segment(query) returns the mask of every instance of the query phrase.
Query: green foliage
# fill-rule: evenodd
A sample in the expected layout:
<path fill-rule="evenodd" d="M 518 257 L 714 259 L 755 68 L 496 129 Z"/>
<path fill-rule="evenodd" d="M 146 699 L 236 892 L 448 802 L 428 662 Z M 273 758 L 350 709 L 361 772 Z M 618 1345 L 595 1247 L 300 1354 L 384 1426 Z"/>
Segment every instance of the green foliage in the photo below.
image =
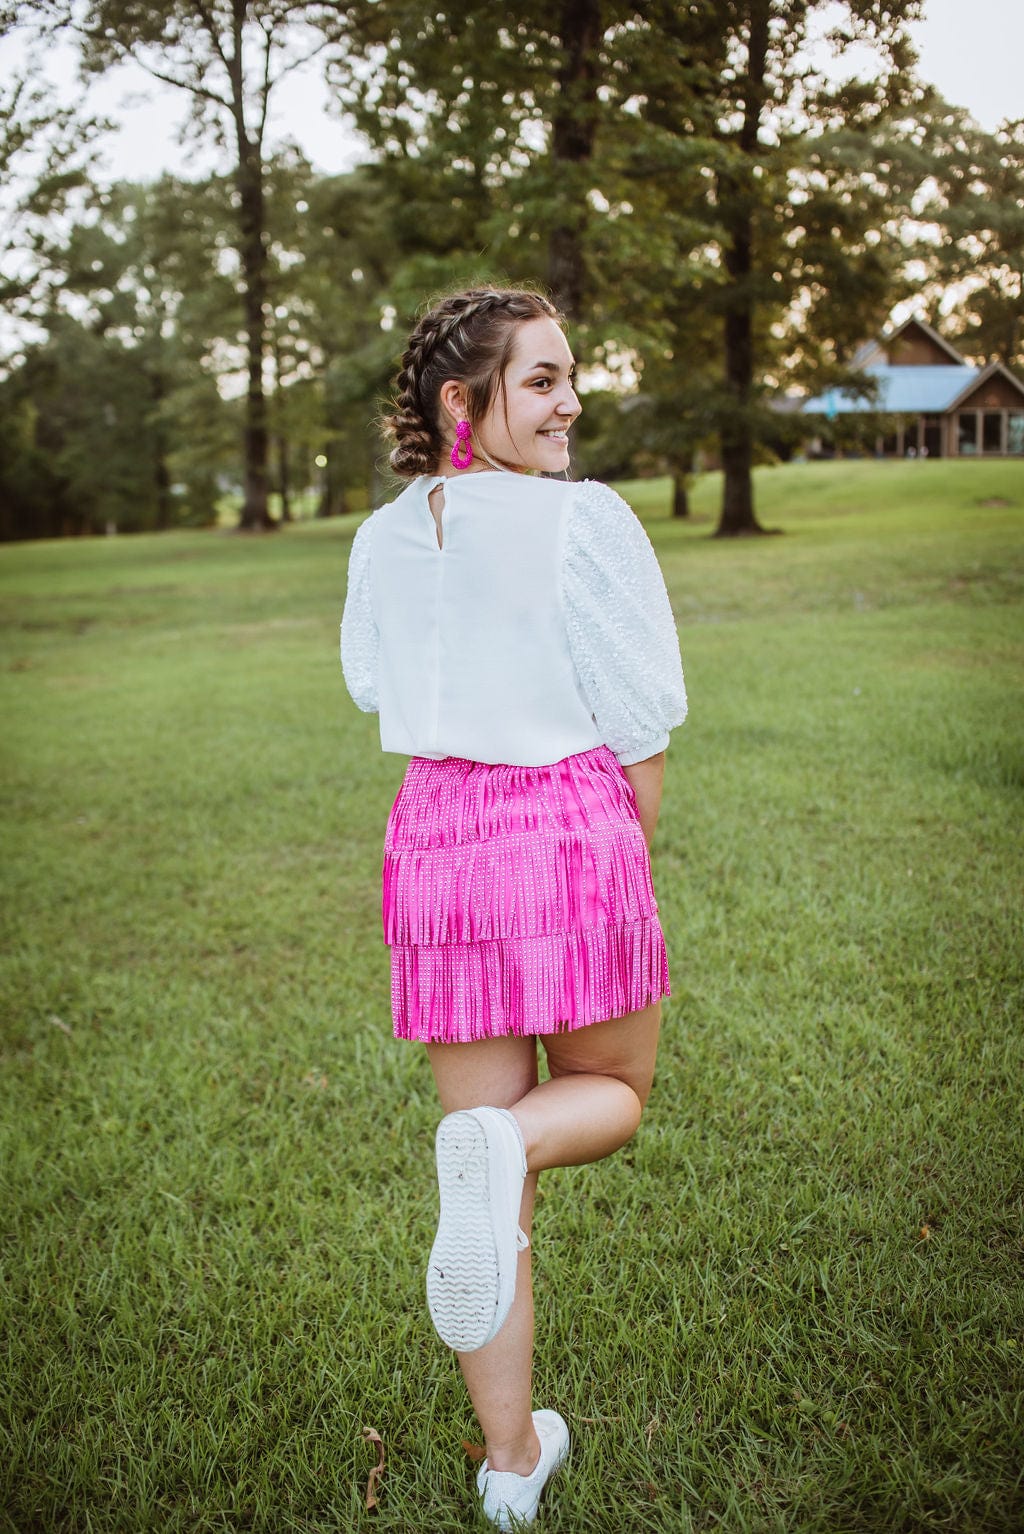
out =
<path fill-rule="evenodd" d="M 668 520 L 666 480 L 626 486 L 657 545 L 682 633 L 693 713 L 672 743 L 654 870 L 674 974 L 654 1095 L 635 1142 L 600 1166 L 544 1174 L 535 1227 L 538 1310 L 537 1400 L 565 1411 L 576 1445 L 543 1513 L 551 1533 L 757 1534 L 1004 1534 L 1024 1519 L 1020 1479 L 1021 971 L 1021 487 L 1015 464 L 817 464 L 758 472 L 758 505 L 791 536 L 729 545 L 709 538 L 720 486 L 697 488 L 692 526 Z M 335 643 L 351 526 L 335 521 L 256 541 L 190 533 L 0 549 L 6 809 L 2 833 L 4 952 L 0 966 L 2 1327 L 0 1520 L 12 1529 L 117 1534 L 334 1529 L 455 1534 L 472 1523 L 471 1471 L 460 1446 L 479 1437 L 452 1359 L 433 1339 L 421 1288 L 435 1202 L 429 1147 L 438 1109 L 422 1051 L 391 1041 L 378 886 L 383 822 L 403 768 L 343 694 Z M 369 1425 L 383 1436 L 387 1465 L 376 1514 L 365 1512 Z"/>
<path fill-rule="evenodd" d="M 153 187 L 91 187 L 69 149 L 69 125 L 22 83 L 9 90 L 11 128 L 0 161 L 37 136 L 62 147 L 23 204 L 24 274 L 9 268 L 8 297 L 54 329 L 37 360 L 0 392 L 0 429 L 20 446 L 0 469 L 7 530 L 94 526 L 98 515 L 127 527 L 209 518 L 215 503 L 238 505 L 253 526 L 264 490 L 285 509 L 315 504 L 325 516 L 380 499 L 384 456 L 376 425 L 408 326 L 430 295 L 474 282 L 518 280 L 567 290 L 574 309 L 571 336 L 589 392 L 577 437 L 577 464 L 591 475 L 670 473 L 681 493 L 700 458 L 724 461 L 725 531 L 756 528 L 749 465 L 791 446 L 769 399 L 792 387 L 817 391 L 857 382 L 849 358 L 927 270 L 929 299 L 943 282 L 965 293 L 959 342 L 975 355 L 1021 362 L 1021 125 L 988 136 L 914 79 L 907 30 L 916 1 L 743 0 L 637 7 L 601 0 L 503 9 L 490 0 L 429 14 L 405 0 L 357 0 L 345 5 L 173 5 L 84 3 L 71 8 L 90 72 L 130 55 L 193 96 L 193 131 L 223 144 L 226 172 L 197 185 L 167 178 Z M 296 149 L 265 152 L 263 111 L 276 80 L 314 53 L 323 55 L 336 101 L 367 139 L 367 163 L 347 175 L 320 177 Z M 134 367 L 140 393 L 111 444 L 138 463 L 117 460 L 110 493 L 89 481 L 87 454 L 104 439 L 103 400 L 85 389 L 75 412 L 55 408 L 42 382 L 72 365 L 70 317 L 100 340 L 101 371 L 116 395 Z M 63 0 L 44 0 L 21 11 L 55 26 L 69 18 Z M 827 22 L 835 71 L 807 49 Z M 41 422 L 67 450 L 29 453 Z"/>
<path fill-rule="evenodd" d="M 78 204 L 78 194 L 89 186 L 97 139 L 109 125 L 80 111 L 78 107 L 61 105 L 34 80 L 30 65 L 23 73 L 0 82 L 0 311 L 10 318 L 36 319 L 47 304 L 52 281 L 51 259 L 60 237 L 61 226 Z"/>
<path fill-rule="evenodd" d="M 251 529 L 273 526 L 268 509 L 268 418 L 264 382 L 267 347 L 268 268 L 264 140 L 272 93 L 283 75 L 320 53 L 338 20 L 338 6 L 270 0 L 266 3 L 146 3 L 135 0 L 97 0 L 69 9 L 62 0 L 41 0 L 29 9 L 58 27 L 70 28 L 81 41 L 83 70 L 97 74 L 130 57 L 155 78 L 183 90 L 190 98 L 192 131 L 207 134 L 225 151 L 234 187 L 234 247 L 239 259 L 239 290 L 242 300 L 246 374 L 242 526 Z"/>
<path fill-rule="evenodd" d="M 927 170 L 904 146 L 912 84 L 906 26 L 920 11 L 915 0 L 896 5 L 847 4 L 833 20 L 832 47 L 838 58 L 855 45 L 872 47 L 878 67 L 838 81 L 808 64 L 807 46 L 827 8 L 820 2 L 621 7 L 614 3 L 518 9 L 513 20 L 487 0 L 429 18 L 400 0 L 353 9 L 348 58 L 335 65 L 347 104 L 380 156 L 380 175 L 397 185 L 415 241 L 407 257 L 416 298 L 423 294 L 424 259 L 442 257 L 455 281 L 471 266 L 533 278 L 555 272 L 553 236 L 560 226 L 573 230 L 581 267 L 578 346 L 585 360 L 605 365 L 625 358 L 642 380 L 639 405 L 621 420 L 617 444 L 643 462 L 685 472 L 698 448 L 716 437 L 736 442 L 738 478 L 748 475 L 755 441 L 778 431 L 762 397 L 790 382 L 840 381 L 853 346 L 877 330 L 906 287 L 906 254 L 891 234 Z M 577 28 L 593 14 L 600 24 L 575 74 L 566 72 Z M 405 295 L 401 223 L 393 290 Z M 576 133 L 579 154 L 559 154 L 559 141 Z"/>
<path fill-rule="evenodd" d="M 927 120 L 934 192 L 924 213 L 940 224 L 941 242 L 930 251 L 934 291 L 955 282 L 961 295 L 953 320 L 953 335 L 959 348 L 982 361 L 997 359 L 1012 368 L 1024 368 L 1024 119 L 1005 122 L 995 134 L 985 132 L 963 111 L 938 100 Z"/>
<path fill-rule="evenodd" d="M 218 262 L 230 239 L 223 183 L 196 185 L 165 178 L 153 184 L 116 186 L 106 193 L 93 190 L 50 260 L 52 295 L 46 342 L 31 349 L 0 389 L 0 416 L 17 416 L 24 400 L 32 403 L 34 430 L 19 459 L 0 465 L 0 489 L 4 489 L 3 537 L 47 536 L 60 530 L 99 531 L 111 524 L 124 531 L 214 520 L 215 477 L 234 461 L 237 426 L 219 396 L 212 357 L 237 348 L 238 306 L 233 283 L 222 275 Z"/>

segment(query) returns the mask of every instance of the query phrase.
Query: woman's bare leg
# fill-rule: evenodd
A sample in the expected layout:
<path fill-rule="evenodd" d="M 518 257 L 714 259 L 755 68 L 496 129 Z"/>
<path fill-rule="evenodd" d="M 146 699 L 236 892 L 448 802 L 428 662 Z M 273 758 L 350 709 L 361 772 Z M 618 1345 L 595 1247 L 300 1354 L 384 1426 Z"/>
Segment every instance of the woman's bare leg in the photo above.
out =
<path fill-rule="evenodd" d="M 660 1025 L 660 1001 L 640 1011 L 570 1032 L 542 1037 L 551 1079 L 539 1085 L 513 1106 L 522 1131 L 530 1170 L 587 1163 L 601 1159 L 623 1146 L 635 1132 L 652 1085 Z"/>
<path fill-rule="evenodd" d="M 536 1039 L 503 1038 L 471 1044 L 437 1044 L 426 1046 L 444 1111 L 487 1105 L 512 1109 L 522 1130 L 529 1166 L 519 1224 L 530 1233 L 537 1172 L 547 1167 L 578 1164 L 600 1159 L 622 1146 L 634 1134 L 652 1082 L 660 1021 L 660 1003 L 628 1016 L 564 1034 L 543 1036 L 552 1079 L 537 1085 Z M 469 1394 L 483 1430 L 491 1468 L 528 1474 L 537 1462 L 539 1447 L 531 1420 L 532 1389 L 533 1303 L 530 1249 L 520 1253 L 515 1299 L 506 1323 L 489 1345 L 458 1357 Z"/>
<path fill-rule="evenodd" d="M 519 1253 L 515 1295 L 508 1318 L 496 1337 L 481 1349 L 457 1355 L 469 1395 L 484 1434 L 489 1462 L 494 1469 L 528 1474 L 538 1461 L 539 1445 L 532 1423 L 532 1364 L 534 1321 L 530 1248 Z M 464 1044 L 432 1044 L 427 1050 L 444 1113 L 485 1105 L 508 1109 L 536 1088 L 538 1071 L 536 1039 L 511 1037 Z M 537 1176 L 531 1172 L 525 1182 L 519 1222 L 526 1235 L 530 1236 Z"/>

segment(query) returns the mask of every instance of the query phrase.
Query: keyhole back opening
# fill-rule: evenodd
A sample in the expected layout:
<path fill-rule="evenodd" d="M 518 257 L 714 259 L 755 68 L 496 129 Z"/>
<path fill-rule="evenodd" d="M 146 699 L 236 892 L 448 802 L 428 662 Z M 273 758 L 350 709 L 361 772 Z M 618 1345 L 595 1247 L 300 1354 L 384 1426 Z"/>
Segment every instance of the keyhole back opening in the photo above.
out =
<path fill-rule="evenodd" d="M 428 503 L 435 525 L 437 543 L 439 550 L 443 548 L 443 514 L 445 506 L 445 494 L 443 485 L 437 485 L 429 492 Z"/>

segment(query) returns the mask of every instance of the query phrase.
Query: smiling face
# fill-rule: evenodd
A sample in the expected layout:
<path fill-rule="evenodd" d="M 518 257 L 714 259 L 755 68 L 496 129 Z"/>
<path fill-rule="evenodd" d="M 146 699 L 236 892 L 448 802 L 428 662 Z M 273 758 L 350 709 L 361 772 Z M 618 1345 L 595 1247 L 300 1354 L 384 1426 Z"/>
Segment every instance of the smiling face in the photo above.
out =
<path fill-rule="evenodd" d="M 518 324 L 511 359 L 488 413 L 476 432 L 482 449 L 500 464 L 521 470 L 559 471 L 569 467 L 568 430 L 582 410 L 574 388 L 575 363 L 564 333 L 553 319 L 541 317 Z"/>
<path fill-rule="evenodd" d="M 510 359 L 487 412 L 473 427 L 473 442 L 477 452 L 472 470 L 484 471 L 495 465 L 518 472 L 534 471 L 559 472 L 569 466 L 568 430 L 582 409 L 574 389 L 575 364 L 565 336 L 555 320 L 543 316 L 518 323 Z M 446 402 L 451 416 L 450 433 L 454 438 L 454 424 L 464 413 L 464 402 L 452 394 Z"/>

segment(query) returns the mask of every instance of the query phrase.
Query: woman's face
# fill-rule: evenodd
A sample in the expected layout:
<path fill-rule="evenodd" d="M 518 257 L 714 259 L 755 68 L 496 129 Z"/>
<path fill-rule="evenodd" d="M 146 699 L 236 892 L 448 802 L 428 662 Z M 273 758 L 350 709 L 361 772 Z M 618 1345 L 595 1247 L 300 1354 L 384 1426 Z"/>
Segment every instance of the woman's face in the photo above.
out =
<path fill-rule="evenodd" d="M 504 390 L 499 384 L 488 412 L 473 432 L 473 441 L 501 466 L 519 470 L 562 471 L 569 466 L 568 430 L 582 410 L 574 389 L 575 363 L 564 334 L 556 322 L 546 316 L 519 323 L 512 353 L 504 378 Z M 480 454 L 474 466 L 484 470 L 490 466 Z"/>

